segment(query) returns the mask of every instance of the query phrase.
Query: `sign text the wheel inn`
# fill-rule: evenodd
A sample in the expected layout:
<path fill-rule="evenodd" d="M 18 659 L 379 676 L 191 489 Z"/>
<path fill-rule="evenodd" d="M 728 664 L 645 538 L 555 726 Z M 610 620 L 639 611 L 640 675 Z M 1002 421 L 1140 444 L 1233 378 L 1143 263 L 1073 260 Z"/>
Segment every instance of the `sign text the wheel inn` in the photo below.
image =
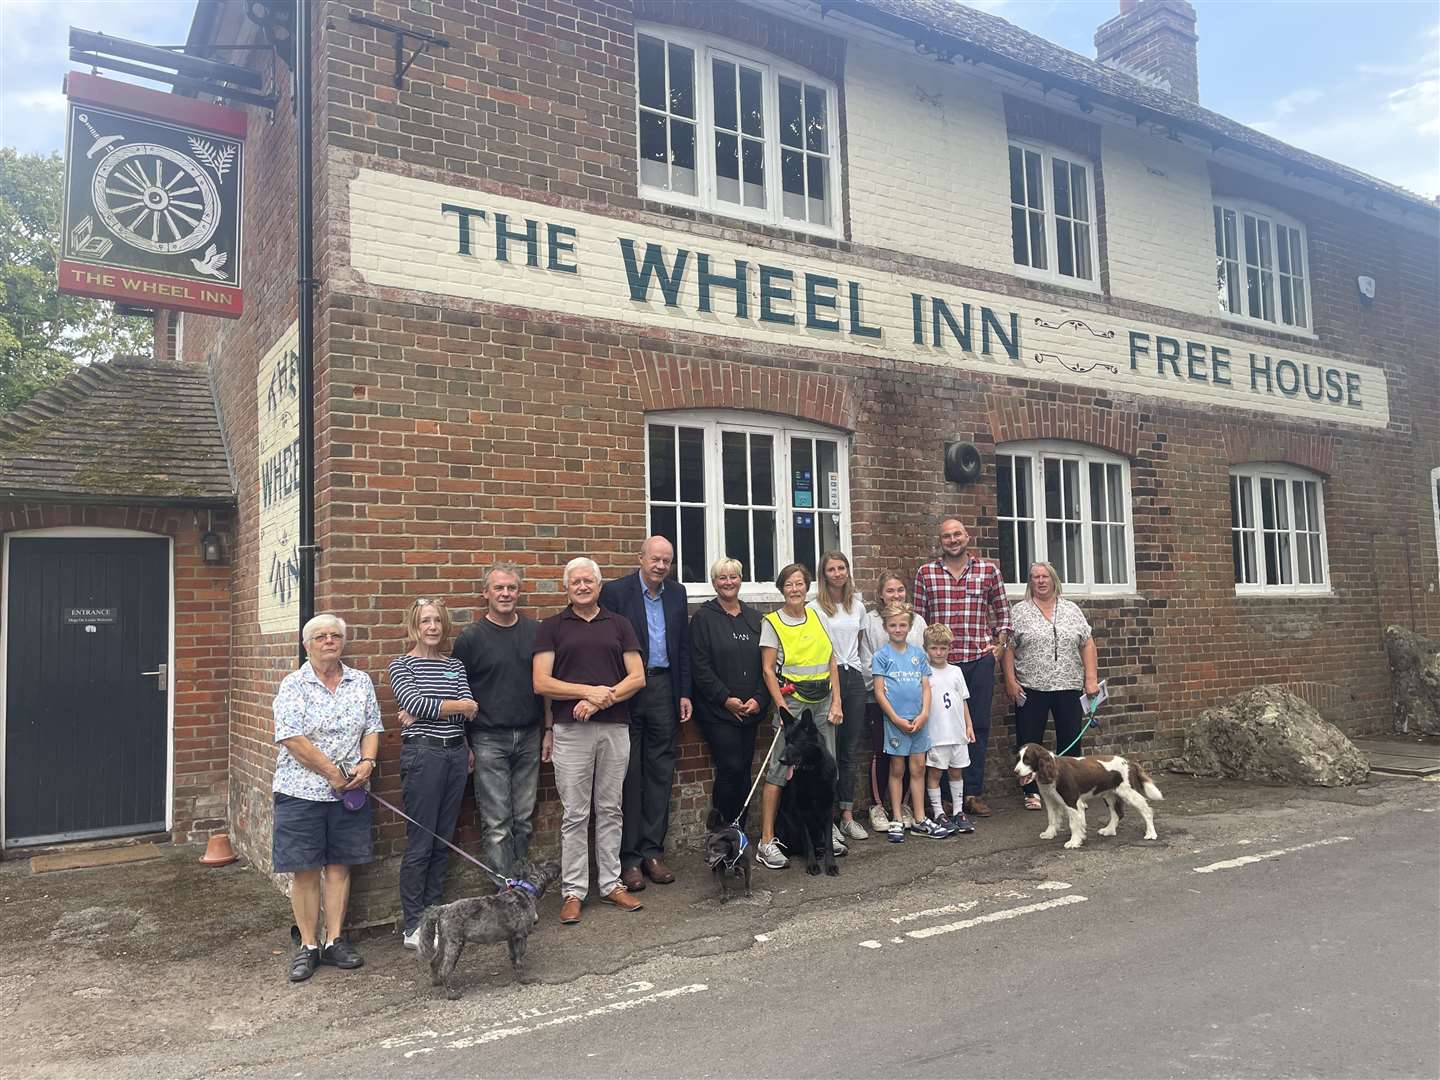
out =
<path fill-rule="evenodd" d="M 67 76 L 68 116 L 62 254 L 58 269 L 60 290 L 153 308 L 167 308 L 237 318 L 243 310 L 241 230 L 245 115 L 242 111 L 71 71 Z"/>

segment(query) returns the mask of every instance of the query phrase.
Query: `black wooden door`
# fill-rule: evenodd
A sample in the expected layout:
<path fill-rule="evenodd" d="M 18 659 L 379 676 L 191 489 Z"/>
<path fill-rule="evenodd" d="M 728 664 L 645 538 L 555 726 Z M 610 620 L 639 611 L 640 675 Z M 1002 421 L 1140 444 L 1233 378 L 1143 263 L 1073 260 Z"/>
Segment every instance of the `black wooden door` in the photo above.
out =
<path fill-rule="evenodd" d="M 168 542 L 161 538 L 17 538 L 10 541 L 5 744 L 5 840 L 10 845 L 153 831 L 164 829 L 167 767 L 170 596 Z"/>

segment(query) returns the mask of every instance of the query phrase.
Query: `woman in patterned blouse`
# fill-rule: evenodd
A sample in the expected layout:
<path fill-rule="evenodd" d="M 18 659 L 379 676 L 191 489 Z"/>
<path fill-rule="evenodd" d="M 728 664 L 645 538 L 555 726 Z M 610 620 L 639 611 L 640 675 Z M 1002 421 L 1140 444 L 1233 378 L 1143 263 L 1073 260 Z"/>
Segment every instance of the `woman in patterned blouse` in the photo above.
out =
<path fill-rule="evenodd" d="M 403 730 L 400 770 L 405 812 L 424 828 L 407 823 L 407 843 L 399 874 L 406 948 L 418 948 L 417 926 L 425 909 L 441 901 L 450 852 L 436 837 L 450 838 L 454 833 L 472 759 L 464 724 L 478 712 L 463 663 L 448 654 L 453 625 L 443 601 L 423 598 L 411 603 L 403 623 L 411 650 L 390 663 L 390 685 L 400 709 Z"/>
<path fill-rule="evenodd" d="M 1031 566 L 1024 600 L 1012 607 L 1013 630 L 1010 648 L 1003 655 L 1002 664 L 1007 692 L 1017 704 L 1015 719 L 1016 748 L 1032 742 L 1043 744 L 1047 717 L 1054 716 L 1057 752 L 1069 746 L 1069 756 L 1082 756 L 1078 738 L 1083 726 L 1082 691 L 1089 696 L 1098 693 L 1097 652 L 1088 621 L 1075 603 L 1061 598 L 1061 585 L 1053 565 L 1038 561 Z M 1042 809 L 1037 786 L 1033 781 L 1025 787 L 1025 807 L 1031 810 Z"/>

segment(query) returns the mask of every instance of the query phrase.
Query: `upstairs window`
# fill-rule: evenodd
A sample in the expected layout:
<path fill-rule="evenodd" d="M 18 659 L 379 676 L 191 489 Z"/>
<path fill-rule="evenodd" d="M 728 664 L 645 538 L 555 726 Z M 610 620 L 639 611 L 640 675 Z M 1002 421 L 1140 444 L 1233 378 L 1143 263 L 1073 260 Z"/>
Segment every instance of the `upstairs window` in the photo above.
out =
<path fill-rule="evenodd" d="M 1023 586 L 1033 561 L 1051 562 L 1067 591 L 1096 594 L 1132 592 L 1134 585 L 1128 464 L 1120 457 L 1083 445 L 1058 442 L 1002 445 L 997 452 L 997 518 L 1002 576 L 1008 585 Z"/>
<path fill-rule="evenodd" d="M 1011 142 L 1009 152 L 1012 245 L 1015 264 L 1036 275 L 1085 288 L 1096 288 L 1095 210 L 1090 165 L 1044 147 Z"/>
<path fill-rule="evenodd" d="M 725 555 L 743 564 L 746 596 L 774 597 L 773 579 L 781 567 L 793 561 L 806 565 L 815 576 L 820 555 L 831 549 L 849 550 L 848 497 L 848 440 L 844 435 L 798 421 L 789 422 L 756 413 L 700 411 L 651 415 L 647 418 L 648 532 L 667 537 L 676 547 L 675 573 L 680 581 L 708 593 L 710 564 Z"/>
<path fill-rule="evenodd" d="M 639 181 L 642 196 L 806 231 L 834 234 L 838 228 L 837 194 L 840 189 L 836 140 L 837 99 L 833 85 L 769 60 L 737 54 L 725 46 L 668 28 L 638 31 L 636 39 Z"/>
<path fill-rule="evenodd" d="M 1232 557 L 1237 593 L 1281 592 L 1327 592 L 1329 588 L 1321 483 L 1315 475 L 1286 465 L 1252 465 L 1232 469 L 1230 477 L 1232 524 Z"/>
<path fill-rule="evenodd" d="M 1264 209 L 1237 204 L 1217 203 L 1213 207 L 1218 303 L 1222 313 L 1248 320 L 1291 327 L 1308 332 L 1309 326 L 1307 262 L 1305 236 L 1300 225 Z"/>

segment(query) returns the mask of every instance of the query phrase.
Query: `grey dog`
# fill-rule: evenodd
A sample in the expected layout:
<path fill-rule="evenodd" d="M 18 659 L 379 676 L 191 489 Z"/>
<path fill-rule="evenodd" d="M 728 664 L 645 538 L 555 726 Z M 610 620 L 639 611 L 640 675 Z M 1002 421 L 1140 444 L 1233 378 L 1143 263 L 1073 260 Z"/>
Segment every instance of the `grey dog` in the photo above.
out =
<path fill-rule="evenodd" d="M 453 973 L 465 944 L 508 943 L 511 962 L 517 978 L 524 979 L 524 964 L 529 934 L 538 921 L 537 907 L 540 897 L 560 876 L 559 862 L 549 861 L 537 867 L 527 862 L 516 885 L 484 897 L 468 898 L 427 908 L 419 924 L 419 951 L 422 963 L 429 965 L 433 986 L 444 984 L 448 999 L 457 999 L 461 992 L 452 982 Z"/>

